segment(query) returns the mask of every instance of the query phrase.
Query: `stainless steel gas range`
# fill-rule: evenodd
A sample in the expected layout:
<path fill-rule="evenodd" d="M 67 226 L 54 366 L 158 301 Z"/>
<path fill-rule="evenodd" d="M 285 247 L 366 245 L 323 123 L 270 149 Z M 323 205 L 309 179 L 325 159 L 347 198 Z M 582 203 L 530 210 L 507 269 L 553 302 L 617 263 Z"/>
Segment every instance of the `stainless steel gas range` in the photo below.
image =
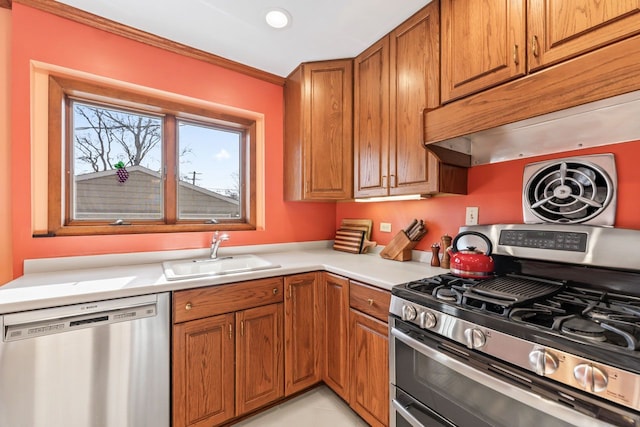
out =
<path fill-rule="evenodd" d="M 447 273 L 393 287 L 390 311 L 390 342 L 391 426 L 568 426 L 640 426 L 640 250 L 640 231 L 581 225 L 544 224 L 465 226 L 488 237 L 494 247 L 495 275 L 486 279 L 463 279 Z M 471 235 L 468 242 L 459 242 L 457 247 L 478 246 Z"/>

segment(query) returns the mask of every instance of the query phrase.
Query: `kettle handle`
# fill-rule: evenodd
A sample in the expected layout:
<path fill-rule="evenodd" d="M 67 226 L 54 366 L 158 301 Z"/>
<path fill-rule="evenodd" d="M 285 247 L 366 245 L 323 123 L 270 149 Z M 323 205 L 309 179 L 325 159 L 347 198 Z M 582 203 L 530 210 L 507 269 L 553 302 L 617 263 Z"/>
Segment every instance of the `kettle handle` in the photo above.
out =
<path fill-rule="evenodd" d="M 456 236 L 453 241 L 451 247 L 451 253 L 455 253 L 458 252 L 457 243 L 460 238 L 466 235 L 472 235 L 477 236 L 483 239 L 487 246 L 487 250 L 485 253 L 486 256 L 490 256 L 492 252 L 492 244 L 490 240 L 483 234 L 475 231 L 463 231 Z"/>

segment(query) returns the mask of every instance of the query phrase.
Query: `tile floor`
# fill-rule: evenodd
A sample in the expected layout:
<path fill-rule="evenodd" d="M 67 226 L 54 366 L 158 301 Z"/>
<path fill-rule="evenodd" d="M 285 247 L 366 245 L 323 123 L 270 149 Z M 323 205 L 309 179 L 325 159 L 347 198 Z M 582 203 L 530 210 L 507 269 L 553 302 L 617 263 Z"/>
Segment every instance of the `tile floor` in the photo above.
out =
<path fill-rule="evenodd" d="M 341 399 L 325 386 L 320 386 L 308 392 L 234 425 L 234 427 L 353 427 L 367 427 L 366 423 L 355 414 Z"/>

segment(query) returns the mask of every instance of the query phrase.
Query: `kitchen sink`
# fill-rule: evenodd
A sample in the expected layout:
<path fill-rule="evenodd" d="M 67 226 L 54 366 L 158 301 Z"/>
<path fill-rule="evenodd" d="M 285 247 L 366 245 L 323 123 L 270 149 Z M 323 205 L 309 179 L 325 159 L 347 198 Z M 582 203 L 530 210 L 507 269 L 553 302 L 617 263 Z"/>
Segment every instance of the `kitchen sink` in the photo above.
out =
<path fill-rule="evenodd" d="M 235 256 L 222 257 L 214 259 L 193 259 L 173 261 L 168 261 L 163 263 L 164 272 L 167 280 L 176 280 L 219 275 L 225 275 L 269 269 L 277 268 L 281 267 L 255 255 L 237 255 Z"/>

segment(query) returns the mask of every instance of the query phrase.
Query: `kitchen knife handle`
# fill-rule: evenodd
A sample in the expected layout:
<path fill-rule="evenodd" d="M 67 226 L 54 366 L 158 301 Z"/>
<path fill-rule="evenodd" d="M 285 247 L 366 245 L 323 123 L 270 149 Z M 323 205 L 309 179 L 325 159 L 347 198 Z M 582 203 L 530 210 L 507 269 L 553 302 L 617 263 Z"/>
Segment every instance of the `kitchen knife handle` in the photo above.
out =
<path fill-rule="evenodd" d="M 418 222 L 417 218 L 416 220 L 415 218 L 404 230 L 407 235 L 411 232 L 413 228 Z"/>

